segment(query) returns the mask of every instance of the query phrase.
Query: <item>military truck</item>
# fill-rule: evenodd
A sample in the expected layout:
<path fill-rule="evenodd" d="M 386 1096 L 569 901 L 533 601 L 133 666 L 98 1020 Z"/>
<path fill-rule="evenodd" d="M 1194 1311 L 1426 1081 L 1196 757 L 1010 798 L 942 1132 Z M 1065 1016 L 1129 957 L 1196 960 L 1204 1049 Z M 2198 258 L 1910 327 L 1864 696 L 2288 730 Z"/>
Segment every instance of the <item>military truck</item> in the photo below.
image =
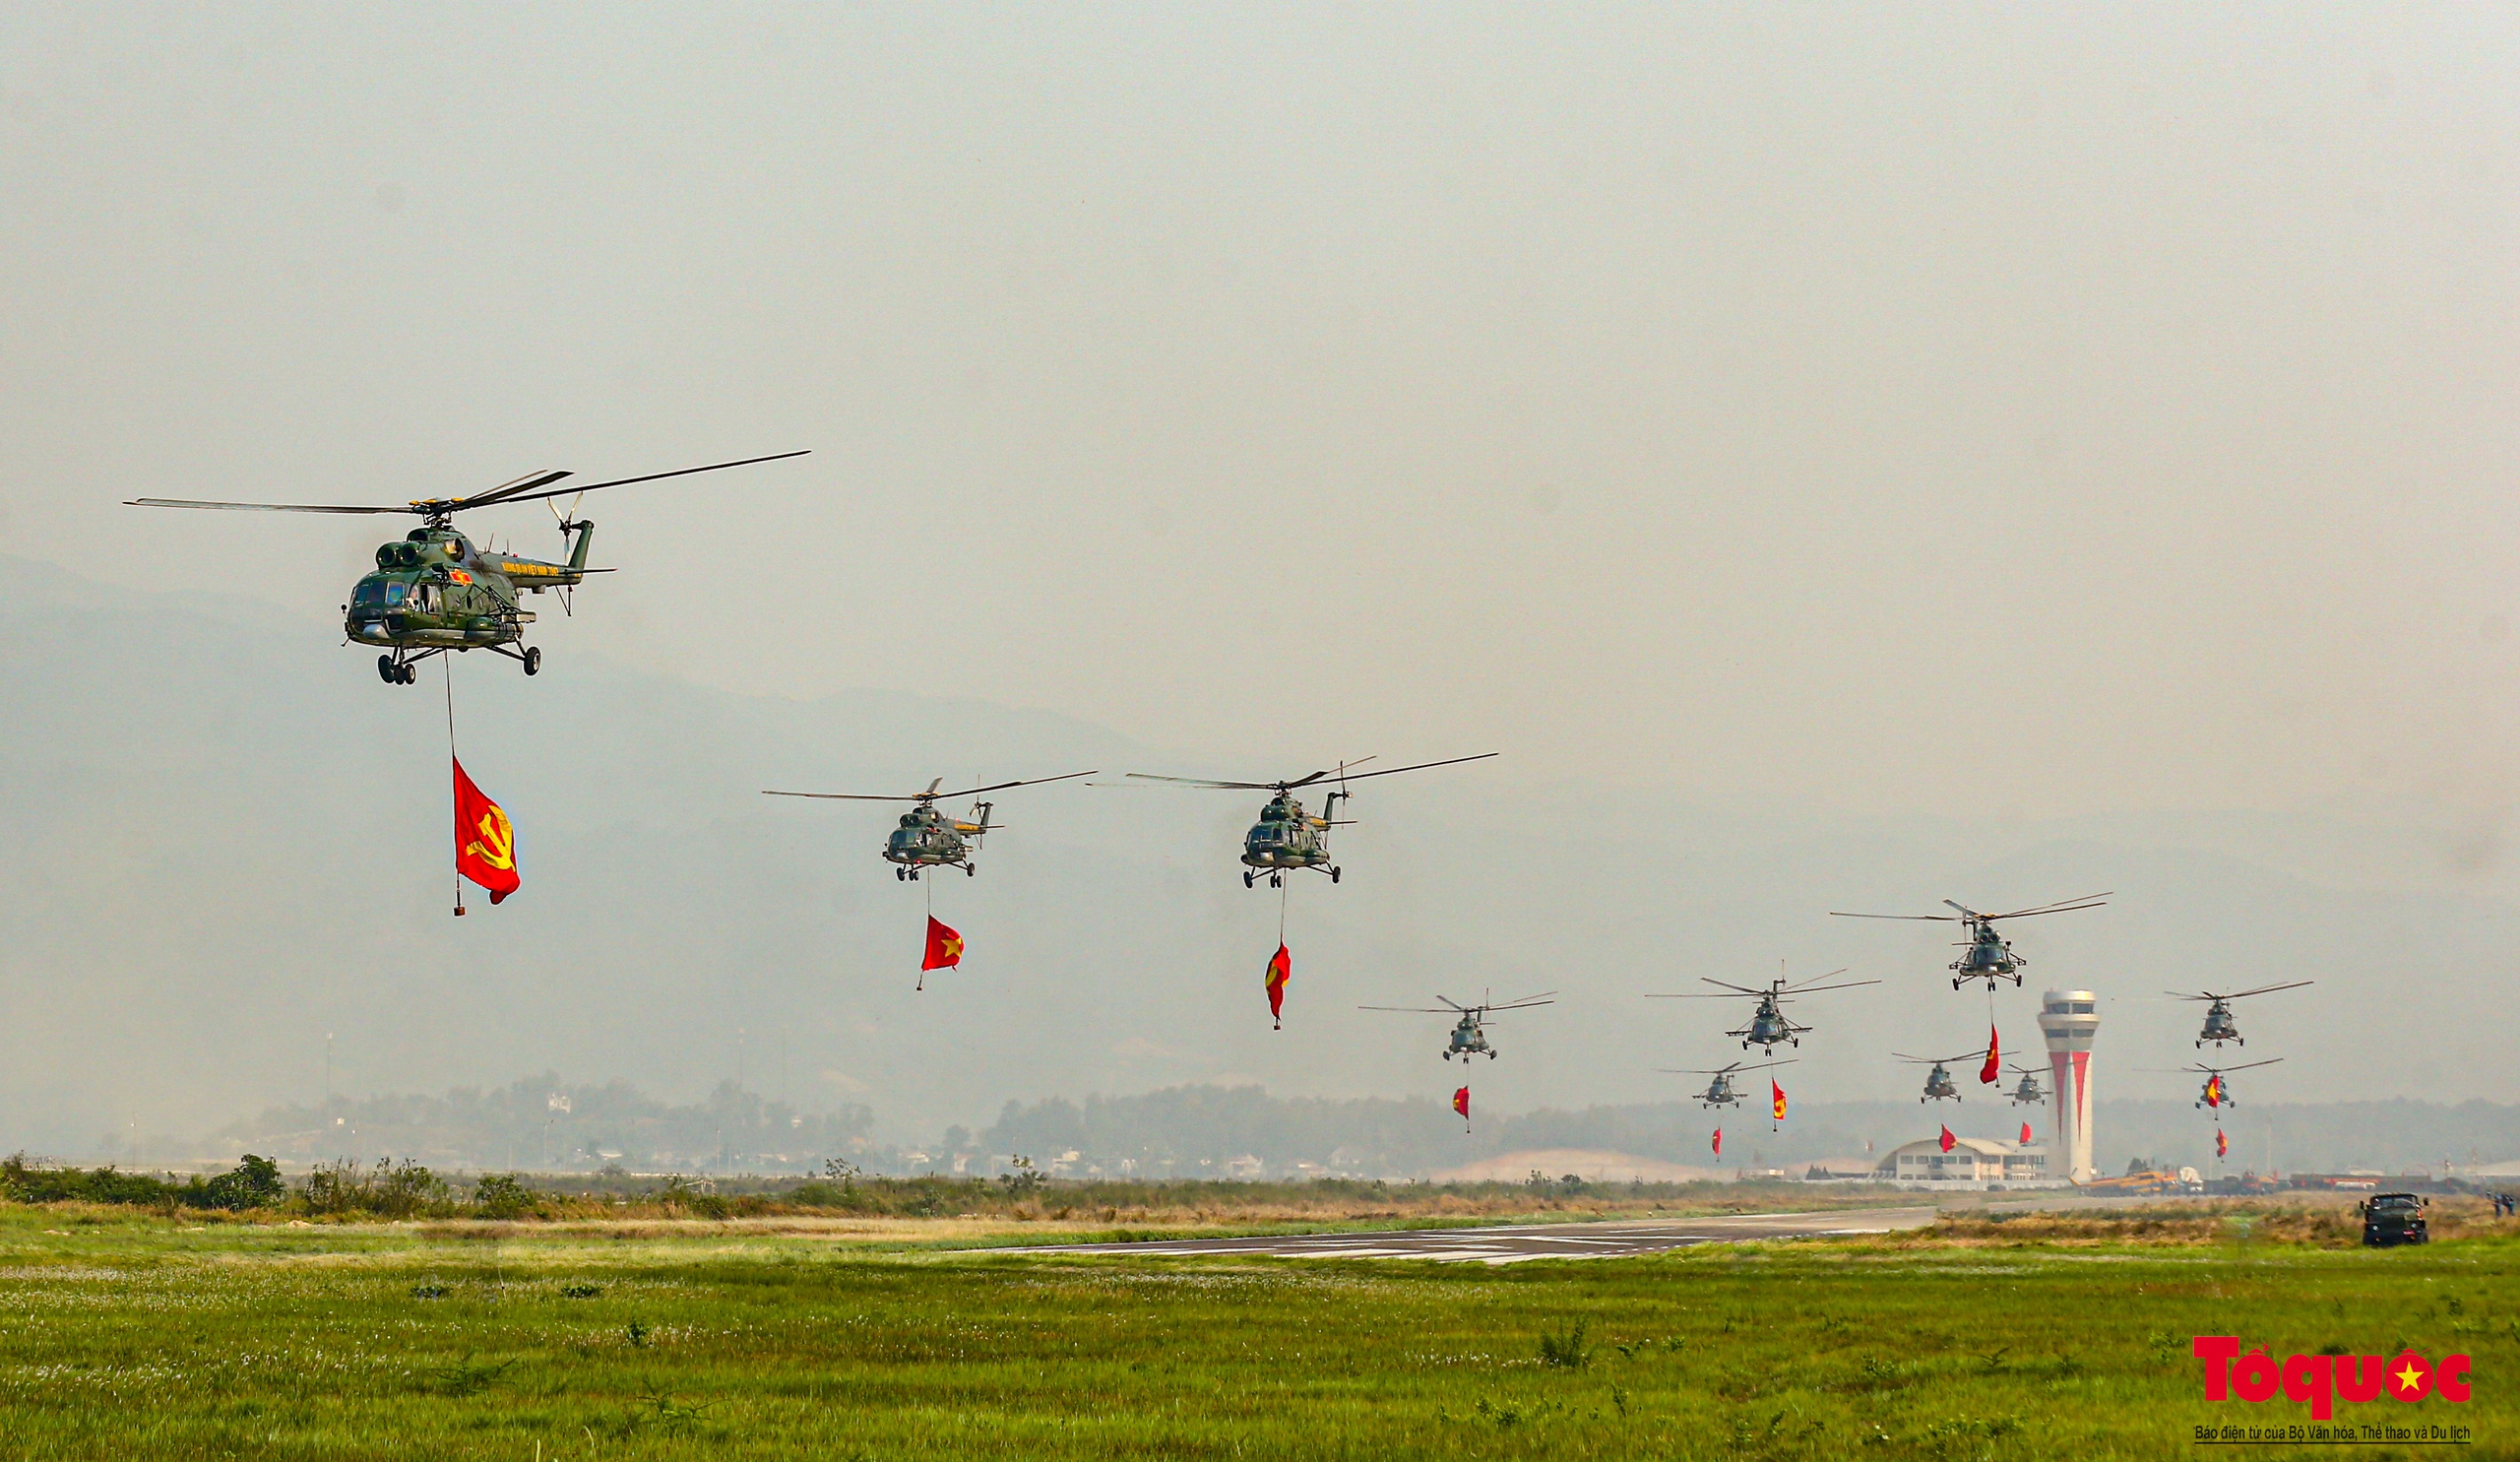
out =
<path fill-rule="evenodd" d="M 2429 1201 L 2411 1192 L 2375 1193 L 2356 1206 L 2363 1219 L 2362 1241 L 2365 1246 L 2386 1246 L 2407 1243 L 2427 1243 L 2429 1240 L 2427 1221 L 2424 1211 Z"/>

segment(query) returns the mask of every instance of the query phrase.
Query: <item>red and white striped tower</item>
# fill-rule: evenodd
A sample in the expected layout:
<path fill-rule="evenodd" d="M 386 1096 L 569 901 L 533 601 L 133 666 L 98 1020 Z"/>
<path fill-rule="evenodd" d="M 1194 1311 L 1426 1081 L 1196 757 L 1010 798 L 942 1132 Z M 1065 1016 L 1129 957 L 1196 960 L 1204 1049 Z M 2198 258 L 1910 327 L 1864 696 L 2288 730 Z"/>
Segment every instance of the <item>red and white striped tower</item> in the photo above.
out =
<path fill-rule="evenodd" d="M 2092 1103 L 2091 1049 L 2099 1023 L 2094 992 L 2087 990 L 2049 990 L 2045 993 L 2039 1023 L 2050 1054 L 2053 1098 L 2050 1174 L 2081 1183 L 2095 1178 L 2091 1125 Z"/>

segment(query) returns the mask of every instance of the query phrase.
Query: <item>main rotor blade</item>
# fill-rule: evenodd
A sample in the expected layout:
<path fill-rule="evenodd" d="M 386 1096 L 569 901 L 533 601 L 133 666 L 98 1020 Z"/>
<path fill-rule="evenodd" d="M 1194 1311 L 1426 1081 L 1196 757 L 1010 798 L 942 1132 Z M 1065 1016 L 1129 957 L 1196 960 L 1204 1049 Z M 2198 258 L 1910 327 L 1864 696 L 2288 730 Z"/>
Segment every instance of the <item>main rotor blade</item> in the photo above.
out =
<path fill-rule="evenodd" d="M 1790 992 L 1798 990 L 1811 981 L 1826 980 L 1849 972 L 1846 967 L 1822 975 L 1808 978 L 1808 981 L 1790 985 L 1781 984 L 1779 987 L 1782 992 Z"/>
<path fill-rule="evenodd" d="M 1983 916 L 1985 921 L 2005 920 L 2100 907 L 2114 891 L 2102 892 L 2002 914 Z"/>
<path fill-rule="evenodd" d="M 269 511 L 332 514 L 380 515 L 412 513 L 417 511 L 410 507 L 281 504 L 142 498 L 126 501 L 125 505 L 135 505 L 192 509 Z"/>
<path fill-rule="evenodd" d="M 2263 986 L 2236 992 L 2224 998 L 2238 998 L 2285 989 L 2314 985 L 2316 981 L 2300 981 Z"/>
<path fill-rule="evenodd" d="M 2190 993 L 2165 990 L 2165 994 L 2174 998 L 2189 1001 L 2217 1001 L 2231 997 L 2216 995 L 2211 992 L 2197 993 Z"/>
<path fill-rule="evenodd" d="M 929 800 L 925 795 L 873 795 L 827 794 L 802 792 L 764 790 L 762 795 L 823 799 L 868 800 L 879 801 L 909 801 L 915 802 Z"/>
<path fill-rule="evenodd" d="M 2195 1068 L 2217 1073 L 2224 1073 L 2254 1068 L 2282 1062 L 2285 1058 L 2278 1057 L 2239 1065 L 2217 1067 L 2201 1067 Z"/>
<path fill-rule="evenodd" d="M 1259 790 L 1276 791 L 1288 784 L 1239 782 L 1166 776 L 1131 772 L 1124 775 L 1128 778 L 1162 782 L 1213 790 Z"/>
<path fill-rule="evenodd" d="M 460 500 L 456 506 L 472 507 L 506 499 L 518 494 L 548 485 L 574 474 L 563 470 L 554 470 L 526 476 L 511 482 Z"/>
<path fill-rule="evenodd" d="M 1780 991 L 1781 995 L 1800 994 L 1882 984 L 1878 979 L 1828 985 L 1796 986 Z"/>
<path fill-rule="evenodd" d="M 1355 1008 L 1362 1010 L 1389 1011 L 1407 1013 L 1433 1013 L 1437 1014 L 1458 1013 L 1460 1006 L 1449 1009 L 1433 1007 L 1394 1007 L 1374 1005 L 1360 1005 Z"/>
<path fill-rule="evenodd" d="M 1732 998 L 1746 996 L 1763 996 L 1765 991 L 1742 990 L 1726 993 L 1692 992 L 1678 993 L 1648 993 L 1645 998 Z"/>
<path fill-rule="evenodd" d="M 1015 780 L 998 784 L 950 793 L 936 793 L 931 791 L 927 795 L 943 799 L 995 792 L 1030 785 L 1037 785 L 1094 775 L 1098 769 L 1044 778 Z"/>
<path fill-rule="evenodd" d="M 498 498 L 498 502 L 509 503 L 528 501 L 579 492 L 588 492 L 615 486 L 681 477 L 792 458 L 809 454 L 810 448 L 778 454 L 567 487 L 516 493 Z M 455 509 L 479 505 L 475 500 L 468 499 L 453 504 Z"/>
<path fill-rule="evenodd" d="M 1349 773 L 1339 780 L 1350 781 L 1398 774 L 1412 771 L 1464 763 L 1498 756 L 1498 751 L 1362 773 Z M 1340 776 L 1337 769 L 1317 773 L 1300 783 L 1287 784 L 1292 786 L 1307 784 L 1322 777 Z M 1353 766 L 1360 763 L 1348 763 Z"/>
<path fill-rule="evenodd" d="M 1509 1002 L 1490 1005 L 1483 1008 L 1496 1011 L 1519 1009 L 1554 1003 L 1554 995 L 1558 992 L 1551 990 L 1528 996 Z"/>
<path fill-rule="evenodd" d="M 1868 919 L 1936 922 L 1965 922 L 1957 916 L 1938 916 L 1934 915 L 1915 916 L 1902 916 L 1831 911 L 1829 917 L 1864 918 Z"/>
<path fill-rule="evenodd" d="M 1770 990 L 1743 986 L 1706 977 L 1701 977 L 1702 983 L 1714 984 L 1725 989 L 1748 995 L 1761 996 L 1768 994 Z"/>

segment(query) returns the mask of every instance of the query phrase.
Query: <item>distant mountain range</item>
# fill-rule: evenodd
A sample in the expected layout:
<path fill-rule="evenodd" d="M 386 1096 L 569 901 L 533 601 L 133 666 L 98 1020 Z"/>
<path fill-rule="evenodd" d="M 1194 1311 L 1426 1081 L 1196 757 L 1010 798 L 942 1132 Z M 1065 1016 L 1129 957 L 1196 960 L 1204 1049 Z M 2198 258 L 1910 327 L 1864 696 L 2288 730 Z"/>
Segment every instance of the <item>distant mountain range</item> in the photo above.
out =
<path fill-rule="evenodd" d="M 1845 965 L 1885 983 L 1797 1005 L 1813 1028 L 1782 1074 L 1802 1117 L 1773 1151 L 1830 1157 L 1929 1121 L 1890 1050 L 1967 1050 L 1984 1040 L 1989 1000 L 1947 985 L 1948 925 L 1829 920 L 1829 909 L 1930 913 L 1946 895 L 2001 906 L 2113 889 L 2109 908 L 2022 923 L 2030 985 L 1990 1002 L 2008 1051 L 2035 1050 L 2034 997 L 2047 983 L 2099 990 L 2103 1158 L 2117 1124 L 2169 1152 L 2211 1142 L 2186 1075 L 2195 1011 L 2160 991 L 2316 979 L 2242 1007 L 2247 1058 L 2286 1057 L 2242 1078 L 2234 1151 L 2254 1153 L 2260 1113 L 2334 1112 L 2338 1134 L 2277 1131 L 2278 1161 L 2343 1160 L 2391 1100 L 2520 1102 L 2507 1037 L 2515 923 L 2500 856 L 2466 833 L 2404 819 L 2165 812 L 2048 823 L 1713 806 L 1606 775 L 1600 784 L 1530 786 L 1504 761 L 1364 785 L 1338 841 L 1347 877 L 1245 891 L 1233 857 L 1256 795 L 1059 786 L 1008 795 L 976 876 L 900 883 L 876 856 L 889 808 L 762 797 L 762 788 L 908 793 L 937 776 L 998 779 L 1077 771 L 1239 772 L 1065 717 L 964 699 L 868 692 L 801 702 L 720 693 L 573 653 L 558 632 L 538 678 L 483 656 L 454 666 L 454 718 L 466 767 L 516 820 L 523 891 L 452 920 L 445 685 L 389 688 L 319 613 L 293 617 L 220 596 L 252 563 L 206 565 L 199 582 L 133 596 L 28 559 L 0 558 L 0 864 L 13 916 L 0 951 L 0 1143 L 71 1155 L 168 1152 L 275 1104 L 316 1109 L 330 1087 L 354 1094 L 485 1088 L 545 1068 L 580 1090 L 629 1081 L 669 1105 L 702 1103 L 725 1081 L 804 1116 L 866 1110 L 868 1140 L 912 1150 L 1052 1095 L 1260 1085 L 1293 1103 L 1376 1098 L 1411 1124 L 1471 1082 L 1483 1142 L 1618 1147 L 1694 1163 L 1707 1126 L 1661 1068 L 1730 1061 L 1734 1003 L 1641 998 Z M 1497 1021 L 1498 1061 L 1441 1062 L 1442 1021 L 1354 1008 L 1553 988 L 1560 1003 Z M 1410 1165 L 1439 1161 L 1351 1109 L 1302 1130 Z M 912 989 L 929 909 L 967 936 L 967 963 Z M 1260 983 L 1283 914 L 1294 964 L 1285 1030 L 1271 1030 Z M 2374 1153 L 2463 1153 L 2414 1123 Z M 1361 748 L 1432 757 L 1484 747 Z"/>

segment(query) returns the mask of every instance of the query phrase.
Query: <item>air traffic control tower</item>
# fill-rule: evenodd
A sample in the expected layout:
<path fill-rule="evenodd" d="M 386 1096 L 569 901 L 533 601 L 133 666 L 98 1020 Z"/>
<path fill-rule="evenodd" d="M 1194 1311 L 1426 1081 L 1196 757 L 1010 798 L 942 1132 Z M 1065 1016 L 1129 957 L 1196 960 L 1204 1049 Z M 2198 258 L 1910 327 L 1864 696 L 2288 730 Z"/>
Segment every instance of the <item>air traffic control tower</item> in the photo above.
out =
<path fill-rule="evenodd" d="M 2092 1045 L 2099 1023 L 2094 992 L 2087 990 L 2048 990 L 2044 995 L 2039 1021 L 2050 1056 L 2054 1107 L 2050 1150 L 2058 1158 L 2050 1176 L 2064 1176 L 2079 1184 L 2096 1176 L 2091 1129 L 2092 1098 L 2090 1064 Z"/>

